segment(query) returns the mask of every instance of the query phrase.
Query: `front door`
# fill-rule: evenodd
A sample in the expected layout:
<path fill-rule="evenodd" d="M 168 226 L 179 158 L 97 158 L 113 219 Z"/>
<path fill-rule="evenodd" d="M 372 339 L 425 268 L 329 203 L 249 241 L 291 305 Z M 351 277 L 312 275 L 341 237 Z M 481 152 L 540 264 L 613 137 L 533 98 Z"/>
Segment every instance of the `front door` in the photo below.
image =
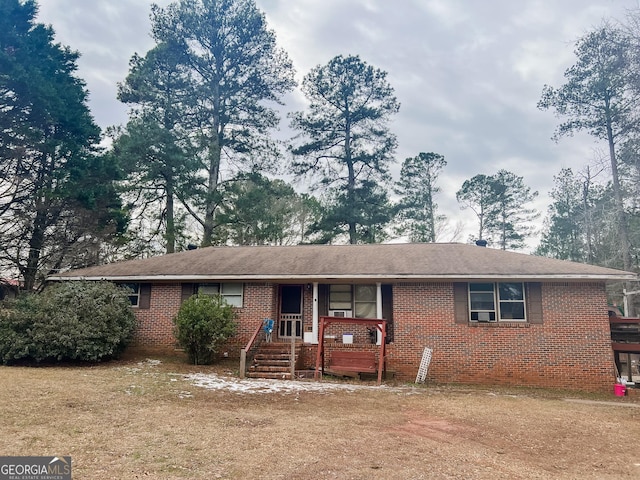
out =
<path fill-rule="evenodd" d="M 302 286 L 298 285 L 282 285 L 281 290 L 279 324 L 279 338 L 291 338 L 292 335 L 298 338 L 302 338 Z"/>

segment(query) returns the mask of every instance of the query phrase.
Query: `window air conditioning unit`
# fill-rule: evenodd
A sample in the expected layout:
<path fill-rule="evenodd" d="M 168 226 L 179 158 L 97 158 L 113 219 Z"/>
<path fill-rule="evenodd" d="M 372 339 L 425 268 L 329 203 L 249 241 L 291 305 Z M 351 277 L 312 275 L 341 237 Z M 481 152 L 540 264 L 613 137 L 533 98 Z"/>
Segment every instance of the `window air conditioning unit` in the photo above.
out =
<path fill-rule="evenodd" d="M 347 318 L 352 317 L 352 311 L 350 310 L 329 310 L 329 316 L 336 317 L 343 317 Z"/>

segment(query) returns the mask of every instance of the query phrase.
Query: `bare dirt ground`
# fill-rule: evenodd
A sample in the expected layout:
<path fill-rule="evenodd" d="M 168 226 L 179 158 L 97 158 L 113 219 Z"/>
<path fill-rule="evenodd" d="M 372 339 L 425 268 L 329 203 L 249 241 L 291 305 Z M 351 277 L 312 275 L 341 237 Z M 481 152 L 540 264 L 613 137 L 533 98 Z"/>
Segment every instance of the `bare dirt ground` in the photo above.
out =
<path fill-rule="evenodd" d="M 125 360 L 96 366 L 0 367 L 0 455 L 72 455 L 74 479 L 170 479 L 191 478 L 214 479 L 496 479 L 613 479 L 640 478 L 640 396 L 620 398 L 610 395 L 590 395 L 559 391 L 453 386 L 385 384 L 381 387 L 357 382 L 270 381 L 240 380 L 234 375 L 235 362 L 205 368 L 188 366 L 181 359 L 155 356 L 131 356 Z"/>

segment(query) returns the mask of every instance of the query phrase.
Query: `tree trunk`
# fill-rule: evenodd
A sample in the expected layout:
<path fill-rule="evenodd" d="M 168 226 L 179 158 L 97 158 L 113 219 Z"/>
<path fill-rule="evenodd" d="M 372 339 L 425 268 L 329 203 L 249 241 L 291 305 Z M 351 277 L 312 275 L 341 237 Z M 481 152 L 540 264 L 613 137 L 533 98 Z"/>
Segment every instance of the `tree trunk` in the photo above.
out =
<path fill-rule="evenodd" d="M 47 220 L 48 214 L 51 210 L 50 200 L 48 200 L 42 192 L 47 190 L 52 191 L 52 180 L 55 164 L 51 156 L 43 152 L 39 159 L 40 163 L 37 169 L 36 177 L 34 180 L 34 190 L 33 194 L 34 198 L 35 216 L 33 220 L 30 238 L 29 239 L 29 250 L 27 260 L 23 270 L 24 284 L 24 290 L 28 292 L 32 291 L 36 285 L 38 270 L 43 248 L 45 243 L 45 234 L 47 227 Z"/>
<path fill-rule="evenodd" d="M 175 252 L 176 235 L 175 225 L 174 200 L 174 190 L 173 179 L 168 179 L 166 183 L 166 193 L 167 197 L 166 202 L 166 252 L 167 254 Z"/>
<path fill-rule="evenodd" d="M 590 185 L 590 172 L 587 167 L 587 179 L 583 183 L 583 203 L 584 213 L 585 229 L 587 252 L 587 263 L 592 264 L 594 259 L 593 257 L 592 230 L 592 220 L 591 213 L 588 201 L 589 197 Z"/>
<path fill-rule="evenodd" d="M 38 205 L 35 220 L 34 218 L 32 232 L 29 241 L 29 251 L 26 265 L 23 272 L 24 280 L 24 290 L 28 292 L 32 291 L 35 287 L 41 252 L 44 245 L 44 237 L 46 226 L 46 215 L 45 210 L 39 199 L 36 203 Z"/>
<path fill-rule="evenodd" d="M 220 144 L 216 135 L 214 143 L 210 146 L 209 155 L 208 180 L 206 196 L 204 226 L 202 245 L 204 247 L 212 245 L 213 233 L 215 226 L 215 217 L 216 203 L 215 196 L 218 186 L 221 152 Z"/>
<path fill-rule="evenodd" d="M 213 133 L 209 147 L 208 156 L 209 161 L 207 189 L 205 203 L 205 216 L 203 224 L 203 235 L 202 246 L 211 246 L 213 238 L 213 233 L 215 226 L 215 213 L 217 202 L 215 197 L 218 187 L 221 159 L 222 146 L 224 142 L 223 133 L 225 128 L 221 120 L 221 108 L 220 85 L 215 83 L 212 101 L 213 103 L 212 121 L 211 130 Z M 222 65 L 217 65 L 216 72 L 221 71 Z"/>
<path fill-rule="evenodd" d="M 630 272 L 632 267 L 631 263 L 630 246 L 626 214 L 625 214 L 619 178 L 617 161 L 615 149 L 615 144 L 612 129 L 612 124 L 609 106 L 607 103 L 606 125 L 610 159 L 611 163 L 612 175 L 618 232 L 620 247 L 622 253 L 623 269 Z M 624 314 L 630 316 L 634 316 L 633 302 L 629 306 L 629 311 Z M 628 281 L 625 285 L 626 290 L 632 290 L 632 285 Z"/>
<path fill-rule="evenodd" d="M 428 192 L 427 191 L 428 199 L 428 208 L 429 236 L 429 240 L 432 244 L 436 242 L 436 235 L 435 214 L 435 210 L 433 202 L 433 190 L 430 182 L 427 188 Z"/>
<path fill-rule="evenodd" d="M 611 163 L 612 175 L 616 212 L 616 216 L 620 246 L 622 254 L 623 266 L 623 270 L 630 271 L 632 267 L 631 263 L 630 248 L 627 221 L 622 196 L 619 178 L 617 161 L 615 149 L 615 144 L 613 135 L 611 118 L 609 109 L 607 109 L 607 121 L 606 125 L 610 159 Z"/>
<path fill-rule="evenodd" d="M 356 220 L 354 217 L 355 200 L 354 196 L 355 184 L 355 173 L 351 153 L 351 144 L 350 123 L 348 117 L 348 107 L 347 110 L 347 115 L 345 131 L 345 159 L 348 170 L 347 199 L 349 204 L 348 207 L 350 212 L 348 221 L 349 235 L 349 244 L 356 244 L 358 239 L 357 240 Z"/>

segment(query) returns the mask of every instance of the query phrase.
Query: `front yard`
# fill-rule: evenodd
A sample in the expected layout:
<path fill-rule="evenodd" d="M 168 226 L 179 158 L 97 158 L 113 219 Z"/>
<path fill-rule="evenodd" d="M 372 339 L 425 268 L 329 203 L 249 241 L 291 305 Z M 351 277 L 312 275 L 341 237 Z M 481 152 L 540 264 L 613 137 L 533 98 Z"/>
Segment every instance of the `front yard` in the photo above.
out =
<path fill-rule="evenodd" d="M 383 385 L 322 381 L 239 381 L 235 375 L 236 362 L 210 367 L 191 367 L 176 358 L 131 355 L 125 360 L 94 366 L 40 367 L 0 367 L 0 455 L 71 455 L 74 479 L 188 478 L 269 479 L 415 479 L 428 478 L 493 479 L 572 478 L 611 479 L 640 478 L 640 396 L 622 398 L 543 390 L 438 386 Z"/>

